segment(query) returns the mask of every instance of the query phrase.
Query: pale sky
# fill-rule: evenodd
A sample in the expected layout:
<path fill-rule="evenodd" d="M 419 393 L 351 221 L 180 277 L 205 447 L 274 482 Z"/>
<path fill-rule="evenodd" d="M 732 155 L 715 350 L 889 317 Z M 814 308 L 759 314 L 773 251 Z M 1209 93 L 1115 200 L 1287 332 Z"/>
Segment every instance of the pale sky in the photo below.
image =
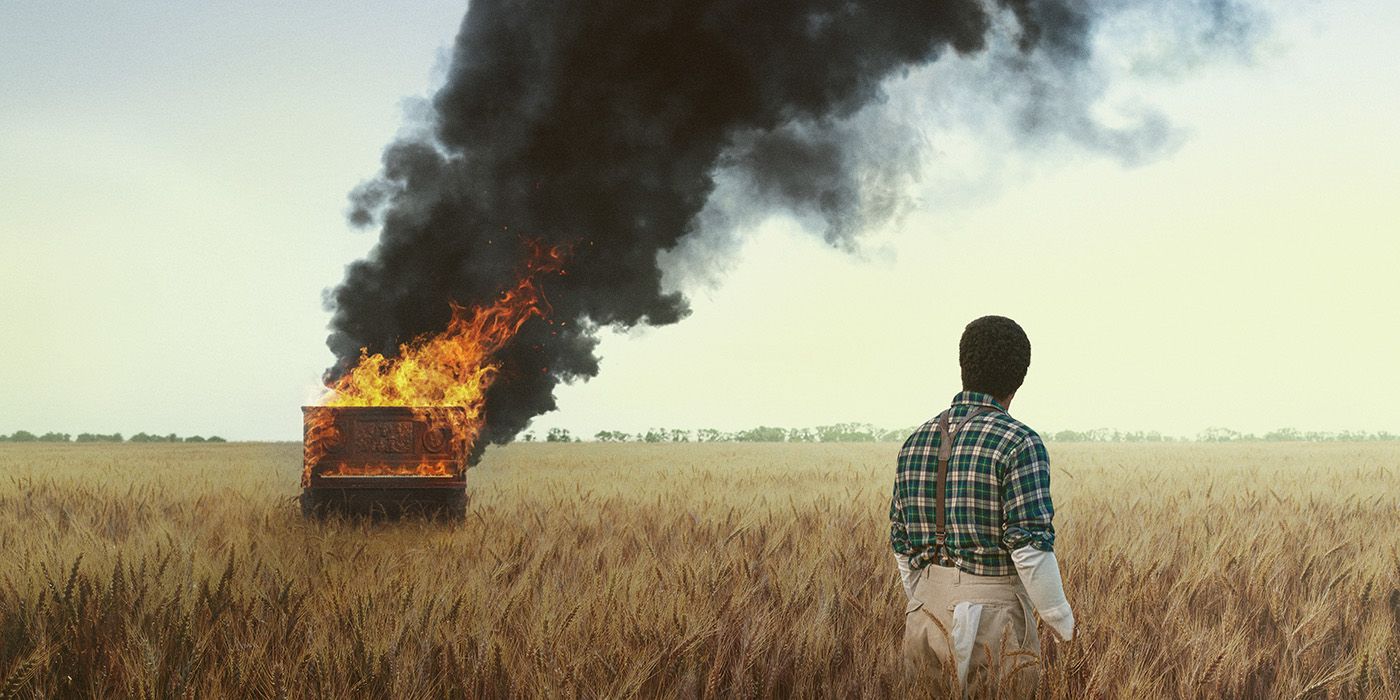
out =
<path fill-rule="evenodd" d="M 856 254 L 829 248 L 794 220 L 778 215 L 742 232 L 748 242 L 700 276 L 670 277 L 691 297 L 694 314 L 680 324 L 605 336 L 601 376 L 558 391 L 561 410 L 536 422 L 588 435 L 600 429 L 795 427 L 856 420 L 892 427 L 921 423 L 958 390 L 957 339 L 965 322 L 988 312 L 1015 317 L 1031 336 L 1034 362 L 1011 412 L 1042 431 L 1104 427 L 1193 435 L 1204 428 L 1400 431 L 1400 335 L 1394 309 L 1400 299 L 1400 74 L 1390 40 L 1400 28 L 1400 4 L 1370 1 L 1274 6 L 1271 28 L 1248 60 L 1215 60 L 1175 76 L 1137 75 L 1127 54 L 1101 57 L 1114 79 L 1104 113 L 1142 102 L 1161 110 L 1182 134 L 1174 151 L 1136 167 L 1070 143 L 1012 143 L 992 129 L 927 118 L 928 160 L 909 215 L 867 236 Z M 0 4 L 0 316 L 8 356 L 0 365 L 0 431 L 219 434 L 232 439 L 300 439 L 300 405 L 315 397 L 321 370 L 330 362 L 321 295 L 375 240 L 345 224 L 346 193 L 376 170 L 379 153 L 437 81 L 463 10 L 462 2 L 360 3 L 350 12 L 320 2 L 10 2 Z M 919 74 L 890 85 L 890 108 L 917 122 L 938 103 Z"/>

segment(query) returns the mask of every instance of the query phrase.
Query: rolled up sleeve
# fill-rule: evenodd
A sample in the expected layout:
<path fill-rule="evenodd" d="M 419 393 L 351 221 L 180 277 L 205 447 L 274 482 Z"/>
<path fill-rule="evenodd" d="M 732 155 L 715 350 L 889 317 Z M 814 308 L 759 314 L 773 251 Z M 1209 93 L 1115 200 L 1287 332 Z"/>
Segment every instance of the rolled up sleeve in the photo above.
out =
<path fill-rule="evenodd" d="M 1011 552 L 1026 546 L 1048 552 L 1053 551 L 1055 534 L 1052 522 L 1054 512 L 1050 491 L 1049 457 L 1043 442 L 1038 435 L 1031 434 L 1013 455 L 1001 481 L 1003 513 L 1002 547 Z"/>
<path fill-rule="evenodd" d="M 892 496 L 889 514 L 891 526 L 890 531 L 890 540 L 893 551 L 897 554 L 908 554 L 910 549 L 908 535 L 905 525 L 899 495 L 899 486 L 896 482 Z"/>

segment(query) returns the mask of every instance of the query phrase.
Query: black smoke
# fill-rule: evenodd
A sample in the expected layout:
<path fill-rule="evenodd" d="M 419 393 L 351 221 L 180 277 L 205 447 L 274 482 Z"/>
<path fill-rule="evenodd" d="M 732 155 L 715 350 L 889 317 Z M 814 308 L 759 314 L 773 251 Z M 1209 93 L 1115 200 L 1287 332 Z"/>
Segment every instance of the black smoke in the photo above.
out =
<path fill-rule="evenodd" d="M 828 242 L 848 241 L 872 214 L 870 192 L 890 192 L 879 181 L 907 170 L 851 156 L 840 124 L 862 108 L 883 98 L 882 82 L 948 54 L 972 55 L 985 49 L 991 32 L 1011 18 L 1015 50 L 1028 58 L 1044 56 L 1061 67 L 1084 61 L 1093 18 L 1083 4 L 1067 0 L 817 1 L 473 0 L 457 37 L 446 82 L 434 98 L 431 130 L 393 143 L 385 152 L 381 174 L 352 193 L 352 223 L 381 226 L 378 245 L 367 258 L 349 266 L 345 280 L 327 296 L 333 315 L 328 344 L 338 359 L 326 379 L 339 377 L 365 349 L 392 355 L 400 342 L 444 328 L 451 300 L 466 306 L 488 302 L 517 278 L 528 238 L 573 245 L 567 275 L 543 280 L 555 324 L 533 319 L 497 357 L 503 371 L 487 394 L 483 445 L 510 441 L 534 417 L 555 407 L 553 388 L 561 381 L 590 377 L 598 372 L 595 328 L 672 324 L 688 314 L 684 297 L 663 291 L 657 257 L 697 229 L 697 215 L 715 189 L 715 170 L 741 174 L 758 200 L 821 217 Z"/>

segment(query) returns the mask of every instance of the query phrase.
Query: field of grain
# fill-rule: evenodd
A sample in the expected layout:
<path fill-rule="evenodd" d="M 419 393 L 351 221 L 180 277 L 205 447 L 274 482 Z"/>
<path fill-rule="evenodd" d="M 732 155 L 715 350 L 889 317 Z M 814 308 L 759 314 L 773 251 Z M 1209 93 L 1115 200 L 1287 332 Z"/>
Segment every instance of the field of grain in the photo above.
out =
<path fill-rule="evenodd" d="M 305 522 L 296 509 L 300 448 L 297 444 L 123 445 L 0 445 L 0 697 L 503 697 L 899 696 L 938 693 L 937 681 L 904 678 L 898 658 L 904 601 L 887 547 L 887 510 L 895 444 L 536 444 L 494 449 L 469 476 L 472 505 L 463 524 Z M 1065 445 L 1051 447 L 1059 558 L 1081 628 L 1075 642 L 1055 645 L 1044 630 L 1044 697 L 1400 697 L 1400 443 Z"/>

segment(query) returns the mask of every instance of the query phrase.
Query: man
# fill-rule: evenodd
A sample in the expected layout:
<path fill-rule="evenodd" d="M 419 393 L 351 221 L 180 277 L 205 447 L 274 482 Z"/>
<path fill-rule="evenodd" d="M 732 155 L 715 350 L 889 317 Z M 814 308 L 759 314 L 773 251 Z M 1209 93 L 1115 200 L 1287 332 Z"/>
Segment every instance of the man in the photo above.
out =
<path fill-rule="evenodd" d="M 1023 693 L 1038 685 L 1040 642 L 1033 611 L 1064 641 L 1073 638 L 1074 618 L 1064 593 L 1055 554 L 1048 455 L 1039 434 L 1007 413 L 1030 364 L 1030 342 L 1020 326 L 1006 317 L 986 316 L 968 323 L 958 345 L 963 391 L 956 395 L 950 408 L 925 424 L 906 440 L 900 452 L 890 512 L 892 545 L 908 599 L 904 645 L 905 664 L 915 671 L 953 670 L 965 689 L 970 675 L 1002 688 L 1007 681 L 1021 684 Z"/>

